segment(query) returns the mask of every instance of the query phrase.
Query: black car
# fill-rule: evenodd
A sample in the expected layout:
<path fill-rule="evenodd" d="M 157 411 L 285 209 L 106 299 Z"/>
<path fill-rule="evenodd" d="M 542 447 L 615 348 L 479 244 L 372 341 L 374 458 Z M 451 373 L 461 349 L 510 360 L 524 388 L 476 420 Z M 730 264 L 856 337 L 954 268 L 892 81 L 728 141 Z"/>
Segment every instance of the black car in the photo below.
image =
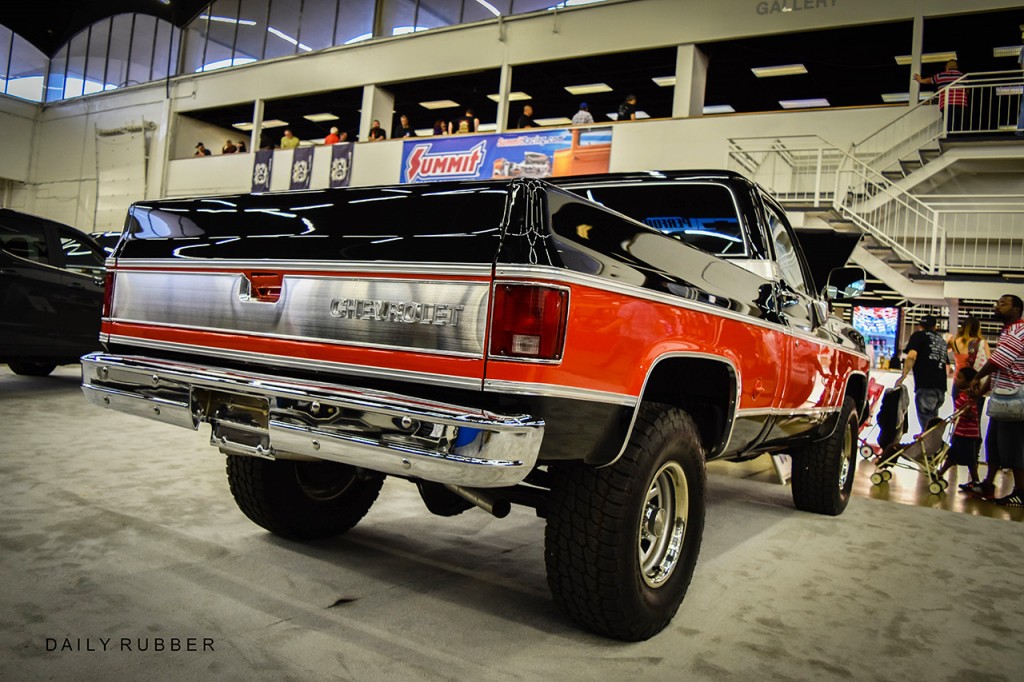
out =
<path fill-rule="evenodd" d="M 83 354 L 100 348 L 98 340 L 103 296 L 105 250 L 88 235 L 74 228 L 49 220 L 6 209 L 0 210 L 0 362 L 5 362 L 15 374 L 34 376 L 47 376 L 57 365 L 75 363 Z"/>

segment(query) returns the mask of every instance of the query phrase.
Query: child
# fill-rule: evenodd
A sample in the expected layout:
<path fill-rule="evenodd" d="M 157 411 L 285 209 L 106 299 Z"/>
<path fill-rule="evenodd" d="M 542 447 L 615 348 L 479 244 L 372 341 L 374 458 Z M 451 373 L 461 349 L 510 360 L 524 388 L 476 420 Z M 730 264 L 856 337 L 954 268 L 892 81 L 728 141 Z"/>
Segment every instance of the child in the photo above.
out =
<path fill-rule="evenodd" d="M 976 398 L 966 390 L 977 373 L 972 367 L 962 367 L 954 377 L 954 383 L 957 389 L 957 396 L 954 403 L 954 413 L 966 407 L 960 415 L 953 432 L 951 444 L 945 461 L 937 473 L 942 478 L 948 470 L 957 465 L 969 467 L 970 481 L 959 486 L 963 490 L 969 490 L 980 483 L 978 467 L 980 448 L 982 443 Z"/>

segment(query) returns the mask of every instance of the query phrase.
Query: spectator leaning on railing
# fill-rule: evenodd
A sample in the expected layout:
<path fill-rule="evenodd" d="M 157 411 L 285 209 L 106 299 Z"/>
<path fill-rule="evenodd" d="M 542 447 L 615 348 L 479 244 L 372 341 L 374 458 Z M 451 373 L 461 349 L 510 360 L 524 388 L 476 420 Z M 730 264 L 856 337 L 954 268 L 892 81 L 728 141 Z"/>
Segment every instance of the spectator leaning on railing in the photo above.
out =
<path fill-rule="evenodd" d="M 967 94 L 966 89 L 957 87 L 952 88 L 948 85 L 965 75 L 959 70 L 957 60 L 948 60 L 943 71 L 932 76 L 925 78 L 918 74 L 913 74 L 914 80 L 923 85 L 933 85 L 940 89 L 938 103 L 940 115 L 948 108 L 946 123 L 946 132 L 954 132 L 965 129 L 965 116 L 967 105 Z"/>

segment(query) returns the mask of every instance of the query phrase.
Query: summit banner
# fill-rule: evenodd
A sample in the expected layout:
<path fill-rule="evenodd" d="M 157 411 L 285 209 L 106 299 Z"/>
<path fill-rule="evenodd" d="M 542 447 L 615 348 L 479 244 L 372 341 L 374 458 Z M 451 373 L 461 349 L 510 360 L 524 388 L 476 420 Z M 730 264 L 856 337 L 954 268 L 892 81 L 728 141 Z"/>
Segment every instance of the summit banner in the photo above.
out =
<path fill-rule="evenodd" d="M 401 183 L 417 183 L 450 180 L 469 180 L 555 177 L 609 172 L 612 130 L 610 126 L 600 127 L 561 129 L 532 129 L 527 132 L 484 135 L 460 135 L 445 137 L 408 139 L 404 142 L 401 172 Z"/>

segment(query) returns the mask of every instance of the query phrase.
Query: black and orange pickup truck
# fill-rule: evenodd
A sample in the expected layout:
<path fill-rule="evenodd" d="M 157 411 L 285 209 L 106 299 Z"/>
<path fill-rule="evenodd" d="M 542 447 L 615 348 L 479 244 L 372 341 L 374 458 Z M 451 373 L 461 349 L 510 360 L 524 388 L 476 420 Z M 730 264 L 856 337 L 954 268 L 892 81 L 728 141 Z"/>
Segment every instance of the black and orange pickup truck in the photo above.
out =
<path fill-rule="evenodd" d="M 864 271 L 840 267 L 819 291 L 782 208 L 755 185 L 733 172 L 693 172 L 567 179 L 558 185 L 535 179 L 447 183 L 139 202 L 130 209 L 123 237 L 108 262 L 101 339 L 105 351 L 83 357 L 83 391 L 97 405 L 185 427 L 211 426 L 211 443 L 226 455 L 229 486 L 241 510 L 264 529 L 297 540 L 337 535 L 359 523 L 377 497 L 386 475 L 416 483 L 428 510 L 445 517 L 477 506 L 501 518 L 513 504 L 531 507 L 546 520 L 545 553 L 550 590 L 562 610 L 586 628 L 627 641 L 648 638 L 667 626 L 684 597 L 697 561 L 705 515 L 705 461 L 786 452 L 793 456 L 792 493 L 797 508 L 836 516 L 848 503 L 856 459 L 857 430 L 865 411 L 868 361 L 862 337 L 829 313 L 831 299 L 856 290 Z M 642 222 L 626 216 L 639 191 L 646 195 Z"/>

